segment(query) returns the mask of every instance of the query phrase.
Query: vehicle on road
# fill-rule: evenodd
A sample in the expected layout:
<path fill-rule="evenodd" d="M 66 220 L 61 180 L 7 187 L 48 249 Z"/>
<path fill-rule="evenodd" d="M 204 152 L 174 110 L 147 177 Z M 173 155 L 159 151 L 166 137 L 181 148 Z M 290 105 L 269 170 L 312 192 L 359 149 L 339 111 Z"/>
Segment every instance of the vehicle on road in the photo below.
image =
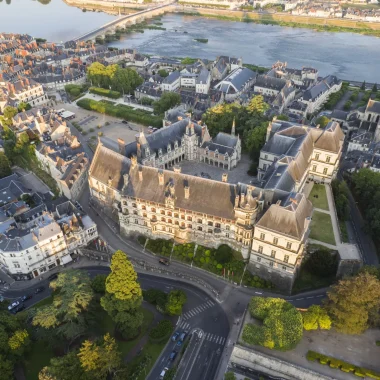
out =
<path fill-rule="evenodd" d="M 169 260 L 167 259 L 161 258 L 160 260 L 159 258 L 159 263 L 163 265 L 169 266 L 170 264 Z"/>
<path fill-rule="evenodd" d="M 24 304 L 22 304 L 12 309 L 11 312 L 13 314 L 18 314 L 16 313 L 20 312 L 26 308 Z"/>
<path fill-rule="evenodd" d="M 160 380 L 164 379 L 164 377 L 166 373 L 168 370 L 168 369 L 166 366 L 161 373 L 159 378 Z"/>
<path fill-rule="evenodd" d="M 175 332 L 173 336 L 172 335 L 172 340 L 173 342 L 176 341 L 179 336 L 179 332 Z"/>
<path fill-rule="evenodd" d="M 169 360 L 173 361 L 175 358 L 177 354 L 177 352 L 176 351 L 172 351 L 169 357 Z"/>
<path fill-rule="evenodd" d="M 35 295 L 36 294 L 43 292 L 45 289 L 45 287 L 44 286 L 40 286 L 42 287 L 38 287 L 35 291 Z"/>
<path fill-rule="evenodd" d="M 186 337 L 187 333 L 185 330 L 184 332 L 182 332 L 179 338 L 181 341 L 184 341 L 185 337 Z"/>
<path fill-rule="evenodd" d="M 178 341 L 176 345 L 179 347 L 182 345 L 183 341 L 179 340 Z"/>
<path fill-rule="evenodd" d="M 15 302 L 11 303 L 12 304 L 8 306 L 8 310 L 10 311 L 20 305 L 20 302 L 18 301 L 13 301 Z"/>
<path fill-rule="evenodd" d="M 21 302 L 24 302 L 32 298 L 32 294 L 27 294 L 29 295 L 25 295 L 20 298 Z"/>
<path fill-rule="evenodd" d="M 122 124 L 123 123 L 128 125 L 129 124 L 127 120 L 122 120 Z"/>

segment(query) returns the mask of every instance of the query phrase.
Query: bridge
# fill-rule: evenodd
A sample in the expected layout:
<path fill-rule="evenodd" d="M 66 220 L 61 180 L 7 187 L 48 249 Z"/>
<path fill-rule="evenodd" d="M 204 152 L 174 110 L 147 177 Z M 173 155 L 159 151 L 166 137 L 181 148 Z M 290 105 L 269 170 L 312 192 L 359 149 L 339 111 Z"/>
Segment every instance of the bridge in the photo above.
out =
<path fill-rule="evenodd" d="M 135 13 L 119 17 L 98 28 L 88 32 L 71 40 L 76 41 L 80 41 L 95 40 L 96 36 L 103 37 L 108 33 L 114 33 L 118 27 L 123 27 L 141 22 L 147 18 L 151 18 L 162 14 L 166 11 L 171 9 L 174 2 L 163 4 L 153 8 L 149 8 Z"/>

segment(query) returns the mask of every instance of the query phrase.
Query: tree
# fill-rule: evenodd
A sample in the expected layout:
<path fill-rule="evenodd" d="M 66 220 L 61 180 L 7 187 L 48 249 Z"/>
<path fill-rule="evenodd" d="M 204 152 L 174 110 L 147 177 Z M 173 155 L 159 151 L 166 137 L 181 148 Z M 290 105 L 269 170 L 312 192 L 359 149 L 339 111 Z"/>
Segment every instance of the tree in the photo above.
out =
<path fill-rule="evenodd" d="M 0 369 L 1 379 L 4 380 L 10 380 L 14 379 L 13 372 L 14 363 L 5 355 L 0 354 Z"/>
<path fill-rule="evenodd" d="M 165 310 L 169 315 L 181 315 L 183 306 L 186 302 L 187 301 L 187 297 L 185 292 L 181 290 L 172 290 L 169 294 L 168 296 L 166 305 Z"/>
<path fill-rule="evenodd" d="M 244 133 L 245 144 L 250 155 L 250 156 L 254 162 L 258 162 L 259 156 L 260 156 L 260 152 L 264 144 L 266 139 L 267 127 L 266 123 L 265 123 L 257 127 L 246 131 L 245 135 Z"/>
<path fill-rule="evenodd" d="M 107 275 L 100 274 L 98 275 L 97 275 L 92 279 L 91 284 L 92 289 L 97 293 L 101 293 L 104 294 L 106 289 L 106 285 L 105 285 L 107 277 Z"/>
<path fill-rule="evenodd" d="M 111 262 L 111 272 L 108 276 L 106 282 L 106 294 L 101 299 L 101 305 L 116 323 L 118 329 L 124 337 L 129 338 L 137 335 L 143 320 L 143 315 L 139 310 L 142 300 L 142 293 L 141 288 L 137 280 L 137 275 L 131 263 L 124 252 L 119 250 L 114 253 Z"/>
<path fill-rule="evenodd" d="M 284 114 L 281 114 L 277 116 L 277 120 L 288 121 L 289 121 L 289 117 L 288 116 Z"/>
<path fill-rule="evenodd" d="M 115 339 L 108 334 L 103 337 L 103 341 L 99 344 L 88 340 L 84 341 L 79 351 L 78 355 L 81 365 L 85 372 L 91 373 L 94 378 L 105 379 L 108 374 L 112 374 L 121 364 L 121 358 Z"/>
<path fill-rule="evenodd" d="M 180 104 L 181 102 L 181 97 L 178 93 L 170 92 L 165 92 L 158 101 L 154 102 L 153 105 L 153 109 L 155 114 L 158 115 L 163 114 L 168 110 Z"/>
<path fill-rule="evenodd" d="M 0 152 L 0 178 L 3 178 L 8 176 L 12 174 L 10 163 L 8 159 L 4 153 L 2 152 Z"/>
<path fill-rule="evenodd" d="M 328 117 L 324 116 L 320 116 L 320 117 L 316 119 L 316 123 L 315 124 L 320 126 L 321 128 L 325 128 L 326 126 L 330 121 L 330 119 Z"/>
<path fill-rule="evenodd" d="M 370 317 L 372 313 L 378 314 L 380 305 L 380 282 L 377 277 L 367 272 L 363 272 L 354 277 L 344 278 L 327 293 L 328 297 L 328 301 L 326 307 L 335 328 L 339 332 L 350 334 L 361 334 L 368 328 L 371 322 Z"/>
<path fill-rule="evenodd" d="M 304 265 L 308 272 L 313 273 L 321 277 L 329 277 L 335 275 L 338 267 L 338 258 L 336 254 L 333 254 L 327 249 L 322 248 L 310 254 L 310 255 L 306 260 Z"/>
<path fill-rule="evenodd" d="M 28 332 L 24 329 L 22 330 L 16 330 L 13 334 L 13 335 L 9 337 L 8 343 L 12 351 L 16 351 L 20 353 L 22 352 L 24 347 L 25 347 L 30 343 L 29 336 Z"/>
<path fill-rule="evenodd" d="M 226 372 L 224 378 L 224 380 L 236 380 L 236 376 L 235 376 L 234 372 Z"/>
<path fill-rule="evenodd" d="M 158 74 L 162 77 L 164 78 L 168 76 L 169 74 L 166 70 L 162 69 L 160 69 L 159 71 L 158 69 Z"/>
<path fill-rule="evenodd" d="M 271 349 L 275 349 L 285 351 L 295 348 L 298 343 L 302 338 L 303 330 L 303 323 L 301 314 L 295 307 L 285 300 L 276 298 L 252 297 L 249 306 L 249 311 L 252 317 L 259 319 L 263 322 L 261 326 L 255 324 L 249 323 L 245 325 L 242 336 L 243 340 L 249 344 L 257 344 Z"/>
<path fill-rule="evenodd" d="M 111 84 L 112 90 L 120 92 L 124 94 L 129 94 L 133 93 L 136 88 L 143 83 L 143 79 L 134 69 L 128 68 L 123 69 L 118 66 L 116 70 L 111 79 Z"/>
<path fill-rule="evenodd" d="M 21 102 L 20 104 L 19 102 L 18 108 L 17 106 L 18 112 L 22 112 L 30 110 L 32 108 L 29 103 Z"/>
<path fill-rule="evenodd" d="M 18 110 L 17 109 L 13 107 L 8 106 L 6 107 L 5 107 L 3 112 L 3 116 L 0 117 L 0 123 L 1 123 L 3 127 L 11 127 L 13 122 L 12 120 L 14 116 L 18 113 Z"/>
<path fill-rule="evenodd" d="M 366 82 L 364 81 L 361 86 L 361 90 L 365 90 L 366 88 Z"/>
<path fill-rule="evenodd" d="M 91 287 L 91 283 L 89 277 L 85 272 L 78 270 L 71 270 L 59 274 L 57 280 L 50 283 L 50 287 L 55 291 L 59 291 L 59 293 L 55 294 L 51 305 L 45 306 L 37 310 L 33 318 L 32 324 L 46 329 L 55 328 L 55 333 L 67 339 L 72 339 L 83 334 L 86 330 L 87 324 L 85 313 L 89 308 L 94 295 Z"/>
<path fill-rule="evenodd" d="M 303 326 L 305 330 L 315 330 L 319 328 L 329 330 L 331 327 L 331 320 L 326 310 L 318 305 L 311 305 L 306 312 L 302 313 L 303 321 Z"/>
<path fill-rule="evenodd" d="M 376 82 L 373 86 L 372 91 L 374 93 L 376 93 L 378 89 L 377 88 L 377 84 Z"/>
<path fill-rule="evenodd" d="M 247 107 L 248 112 L 252 114 L 256 113 L 261 115 L 265 113 L 269 108 L 269 106 L 264 100 L 263 96 L 261 95 L 255 95 L 250 101 Z"/>
<path fill-rule="evenodd" d="M 228 245 L 224 244 L 220 246 L 219 246 L 216 251 L 215 254 L 215 259 L 218 263 L 225 264 L 231 261 L 233 257 L 233 252 L 231 248 Z"/>

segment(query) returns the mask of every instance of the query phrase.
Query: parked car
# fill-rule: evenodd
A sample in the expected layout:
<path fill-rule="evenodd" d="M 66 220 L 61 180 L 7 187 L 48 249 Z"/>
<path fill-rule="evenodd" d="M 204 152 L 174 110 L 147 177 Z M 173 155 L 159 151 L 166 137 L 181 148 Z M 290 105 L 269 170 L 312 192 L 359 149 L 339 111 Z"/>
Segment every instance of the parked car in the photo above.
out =
<path fill-rule="evenodd" d="M 175 358 L 177 354 L 177 352 L 176 351 L 172 351 L 169 357 L 169 360 L 173 361 Z"/>
<path fill-rule="evenodd" d="M 15 301 L 8 306 L 8 310 L 10 311 L 21 304 L 20 303 L 19 301 Z"/>
<path fill-rule="evenodd" d="M 164 379 L 164 377 L 166 373 L 168 370 L 168 369 L 166 366 L 162 371 L 159 378 L 160 380 Z"/>
<path fill-rule="evenodd" d="M 173 342 L 176 341 L 179 336 L 179 332 L 175 332 L 173 336 L 172 335 L 172 340 Z"/>
<path fill-rule="evenodd" d="M 13 314 L 18 314 L 16 313 L 20 312 L 25 309 L 25 305 L 23 304 L 20 305 L 12 309 L 11 312 Z"/>
<path fill-rule="evenodd" d="M 38 287 L 35 291 L 35 295 L 36 294 L 43 292 L 45 289 L 45 287 L 44 286 L 40 286 L 42 287 Z"/>
<path fill-rule="evenodd" d="M 170 264 L 169 260 L 167 259 L 161 258 L 160 260 L 159 258 L 159 263 L 163 265 L 169 266 Z"/>
<path fill-rule="evenodd" d="M 183 341 L 179 340 L 178 339 L 177 346 L 180 347 L 182 345 Z"/>
<path fill-rule="evenodd" d="M 182 332 L 179 338 L 181 341 L 185 341 L 184 340 L 187 334 L 185 330 L 184 332 Z"/>
<path fill-rule="evenodd" d="M 24 302 L 32 298 L 32 294 L 27 294 L 29 295 L 25 295 L 20 298 L 21 302 Z"/>

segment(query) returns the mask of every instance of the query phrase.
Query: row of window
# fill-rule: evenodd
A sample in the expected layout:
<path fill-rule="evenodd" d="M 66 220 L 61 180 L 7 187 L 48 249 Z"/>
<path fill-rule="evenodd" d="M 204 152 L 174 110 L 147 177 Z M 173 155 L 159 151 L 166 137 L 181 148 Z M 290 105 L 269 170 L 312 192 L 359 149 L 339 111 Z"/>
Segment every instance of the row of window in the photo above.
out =
<path fill-rule="evenodd" d="M 313 165 L 312 168 L 312 172 L 317 172 L 317 165 Z M 323 175 L 327 175 L 328 174 L 327 171 L 328 173 L 328 168 L 324 168 L 323 171 Z"/>
<path fill-rule="evenodd" d="M 270 261 L 269 264 L 270 267 L 274 267 L 274 262 L 272 261 Z M 257 261 L 260 262 L 261 262 L 261 257 L 257 256 Z M 287 270 L 287 267 L 286 266 L 282 266 L 283 271 L 284 270 Z"/>
<path fill-rule="evenodd" d="M 331 158 L 331 156 L 326 156 L 326 158 L 325 162 L 328 163 L 330 162 Z M 320 154 L 318 153 L 316 153 L 315 158 L 315 160 L 319 160 L 320 156 Z"/>
<path fill-rule="evenodd" d="M 291 242 L 287 242 L 286 247 L 286 249 L 291 250 L 292 248 L 292 244 Z M 279 238 L 275 237 L 273 239 L 273 245 L 278 245 L 278 239 Z M 260 236 L 260 240 L 266 241 L 265 240 L 265 236 L 267 236 L 263 233 L 261 233 Z"/>
<path fill-rule="evenodd" d="M 284 255 L 284 257 L 283 261 L 286 263 L 290 262 L 289 261 L 289 255 Z M 271 250 L 271 257 L 274 258 L 276 257 L 276 252 L 275 250 Z M 259 246 L 258 248 L 258 252 L 261 254 L 263 254 L 263 246 Z"/>

